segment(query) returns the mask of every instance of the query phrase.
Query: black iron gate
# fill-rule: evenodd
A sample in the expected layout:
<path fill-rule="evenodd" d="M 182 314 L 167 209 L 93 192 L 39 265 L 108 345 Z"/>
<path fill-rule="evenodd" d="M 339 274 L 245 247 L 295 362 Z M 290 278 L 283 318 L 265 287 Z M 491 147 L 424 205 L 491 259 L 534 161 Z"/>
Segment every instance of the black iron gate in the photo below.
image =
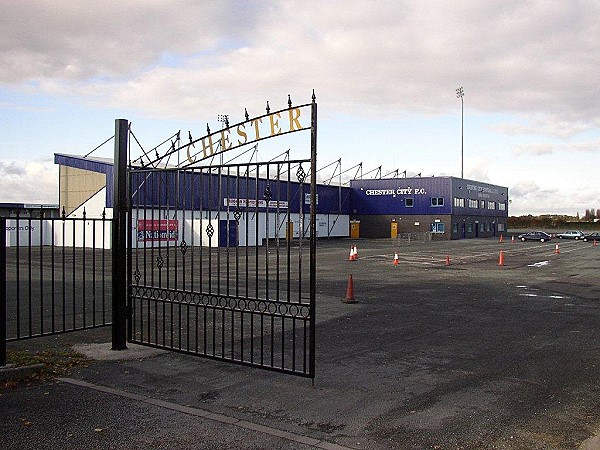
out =
<path fill-rule="evenodd" d="M 288 100 L 288 108 L 253 119 L 247 116 L 245 121 L 206 136 L 169 152 L 141 167 L 129 167 L 130 211 L 128 273 L 128 341 L 181 352 L 313 378 L 315 373 L 316 182 L 316 102 L 313 94 L 313 103 L 296 107 Z M 208 165 L 209 158 L 257 140 L 307 129 L 311 129 L 311 154 L 307 159 Z M 184 151 L 186 156 L 185 163 L 170 168 L 166 163 L 171 155 Z M 262 136 L 257 125 L 266 123 L 270 126 Z M 202 159 L 192 153 L 196 143 L 201 149 Z M 303 111 L 310 111 L 310 119 L 304 120 Z M 233 143 L 232 134 L 235 130 L 238 141 Z M 249 139 L 250 131 L 255 132 L 255 138 Z"/>

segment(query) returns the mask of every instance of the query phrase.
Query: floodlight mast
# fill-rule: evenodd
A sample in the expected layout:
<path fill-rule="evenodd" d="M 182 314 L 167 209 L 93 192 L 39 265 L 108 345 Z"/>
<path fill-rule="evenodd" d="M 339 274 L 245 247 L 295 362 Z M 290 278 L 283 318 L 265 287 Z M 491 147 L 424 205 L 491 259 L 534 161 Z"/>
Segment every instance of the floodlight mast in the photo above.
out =
<path fill-rule="evenodd" d="M 227 114 L 218 114 L 217 119 L 218 121 L 222 123 L 222 129 L 227 128 L 229 128 L 229 115 Z M 220 164 L 223 165 L 223 154 L 221 151 L 220 158 Z"/>
<path fill-rule="evenodd" d="M 461 99 L 461 178 L 465 179 L 464 178 L 464 90 L 462 86 L 456 89 L 456 96 Z"/>

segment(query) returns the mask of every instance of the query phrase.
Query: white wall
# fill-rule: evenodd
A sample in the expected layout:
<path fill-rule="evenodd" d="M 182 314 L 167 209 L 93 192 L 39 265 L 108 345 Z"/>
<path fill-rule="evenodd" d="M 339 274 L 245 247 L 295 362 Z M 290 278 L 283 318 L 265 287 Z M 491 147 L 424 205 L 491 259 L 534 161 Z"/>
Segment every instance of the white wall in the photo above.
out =
<path fill-rule="evenodd" d="M 112 229 L 112 225 L 111 221 L 93 220 L 57 220 L 54 221 L 54 245 L 60 246 L 73 247 L 102 248 L 107 249 L 111 249 Z M 44 245 L 50 245 L 52 242 L 45 242 Z"/>
<path fill-rule="evenodd" d="M 199 245 L 216 247 L 219 245 L 220 221 L 228 218 L 228 211 L 214 212 L 205 212 L 179 211 L 174 214 L 169 211 L 159 211 L 158 210 L 138 210 L 134 213 L 132 233 L 134 237 L 133 247 L 170 246 L 179 244 L 183 235 L 187 245 Z M 258 245 L 262 245 L 263 239 L 267 237 L 267 215 L 263 212 L 255 213 L 251 212 L 242 214 L 239 221 L 238 232 L 239 246 L 257 246 L 257 226 L 258 228 Z M 178 220 L 178 238 L 176 243 L 172 241 L 146 240 L 145 245 L 143 240 L 138 241 L 137 237 L 138 231 L 137 227 L 140 220 Z M 321 238 L 330 237 L 347 237 L 349 230 L 349 216 L 317 214 L 317 237 Z M 286 239 L 288 215 L 271 212 L 268 216 L 268 239 L 278 238 Z M 290 214 L 289 219 L 293 224 L 293 236 L 297 239 L 300 234 L 300 214 Z M 309 224 L 309 215 L 304 215 L 303 222 L 306 237 L 308 237 Z M 210 223 L 213 228 L 213 234 L 211 239 L 207 233 L 207 228 Z M 229 220 L 234 222 L 233 212 L 229 211 Z"/>
<path fill-rule="evenodd" d="M 30 220 L 28 219 L 6 219 L 6 241 L 8 247 L 17 246 L 17 242 L 19 246 L 39 246 L 41 242 L 44 245 L 51 242 L 52 231 L 47 220 L 35 219 Z"/>
<path fill-rule="evenodd" d="M 112 215 L 112 209 L 107 208 L 105 212 L 107 220 L 103 221 L 99 218 L 104 209 L 90 204 L 90 213 L 86 207 L 86 220 L 72 220 L 68 218 L 82 218 L 83 208 L 78 208 L 65 220 L 58 219 L 50 220 L 30 219 L 7 219 L 7 246 L 16 246 L 18 237 L 20 246 L 57 245 L 55 246 L 111 248 L 112 224 L 109 219 Z M 227 212 L 213 213 L 204 212 L 178 211 L 174 216 L 172 212 L 152 210 L 137 210 L 134 214 L 132 224 L 132 247 L 172 246 L 179 245 L 183 236 L 188 246 L 212 246 L 216 248 L 219 244 L 220 220 L 227 220 Z M 238 231 L 239 246 L 257 246 L 256 227 L 258 227 L 258 245 L 262 245 L 264 239 L 267 235 L 266 214 L 262 213 L 250 213 L 241 215 Z M 138 220 L 168 220 L 177 220 L 177 235 L 175 240 L 138 240 Z M 317 238 L 348 236 L 349 224 L 349 217 L 324 214 L 317 214 Z M 284 214 L 268 213 L 269 226 L 268 237 L 286 239 L 286 233 L 288 216 Z M 300 234 L 300 214 L 291 214 L 289 219 L 293 224 L 293 236 L 297 239 Z M 310 226 L 308 214 L 303 219 L 306 238 Z M 212 238 L 209 237 L 206 230 L 210 222 L 213 228 Z M 235 220 L 231 211 L 228 220 Z"/>
<path fill-rule="evenodd" d="M 23 247 L 28 246 L 53 245 L 57 246 L 80 247 L 111 248 L 111 222 L 99 220 L 67 220 L 56 219 L 50 220 L 46 219 L 42 220 L 38 219 L 31 220 L 27 219 L 7 219 L 6 232 L 7 247 L 19 246 Z"/>

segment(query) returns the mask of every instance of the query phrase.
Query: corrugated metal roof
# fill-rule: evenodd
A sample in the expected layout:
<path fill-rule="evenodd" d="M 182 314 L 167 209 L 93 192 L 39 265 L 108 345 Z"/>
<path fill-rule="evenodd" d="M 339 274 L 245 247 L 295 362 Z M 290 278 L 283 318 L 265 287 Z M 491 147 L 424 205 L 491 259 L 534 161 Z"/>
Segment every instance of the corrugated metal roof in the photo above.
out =
<path fill-rule="evenodd" d="M 54 158 L 54 163 L 57 164 L 89 171 L 106 174 L 111 173 L 112 175 L 113 160 L 108 158 L 90 157 L 86 157 L 74 155 L 55 153 Z"/>

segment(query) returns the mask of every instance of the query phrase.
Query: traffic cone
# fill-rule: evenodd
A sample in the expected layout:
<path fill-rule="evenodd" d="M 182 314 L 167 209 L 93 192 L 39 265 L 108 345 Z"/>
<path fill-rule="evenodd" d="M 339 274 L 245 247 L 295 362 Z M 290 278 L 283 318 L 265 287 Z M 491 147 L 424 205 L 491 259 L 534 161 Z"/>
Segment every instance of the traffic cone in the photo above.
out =
<path fill-rule="evenodd" d="M 396 267 L 399 263 L 398 258 L 398 254 L 396 251 L 394 258 L 394 262 L 393 263 Z"/>
<path fill-rule="evenodd" d="M 593 246 L 598 246 L 597 240 L 594 240 L 593 242 Z"/>
<path fill-rule="evenodd" d="M 450 259 L 449 255 L 446 255 L 446 266 L 450 266 Z"/>
<path fill-rule="evenodd" d="M 511 238 L 511 244 L 515 242 L 515 238 L 513 235 Z"/>
<path fill-rule="evenodd" d="M 555 252 L 553 253 L 557 254 L 560 254 L 559 244 L 556 244 L 555 247 Z"/>
<path fill-rule="evenodd" d="M 355 245 L 353 249 L 354 251 L 354 260 L 357 260 L 358 258 L 358 253 L 356 245 Z"/>
<path fill-rule="evenodd" d="M 501 249 L 499 256 L 499 260 L 498 265 L 500 266 L 504 266 L 504 254 L 502 250 Z"/>
<path fill-rule="evenodd" d="M 499 243 L 502 243 L 503 241 L 503 235 L 501 234 L 499 239 Z"/>
<path fill-rule="evenodd" d="M 353 280 L 352 275 L 349 275 L 346 296 L 344 300 L 341 301 L 344 303 L 356 303 L 354 296 L 353 284 Z"/>
<path fill-rule="evenodd" d="M 354 250 L 352 246 L 351 247 L 349 256 L 348 261 L 353 261 L 355 260 L 354 255 Z"/>

